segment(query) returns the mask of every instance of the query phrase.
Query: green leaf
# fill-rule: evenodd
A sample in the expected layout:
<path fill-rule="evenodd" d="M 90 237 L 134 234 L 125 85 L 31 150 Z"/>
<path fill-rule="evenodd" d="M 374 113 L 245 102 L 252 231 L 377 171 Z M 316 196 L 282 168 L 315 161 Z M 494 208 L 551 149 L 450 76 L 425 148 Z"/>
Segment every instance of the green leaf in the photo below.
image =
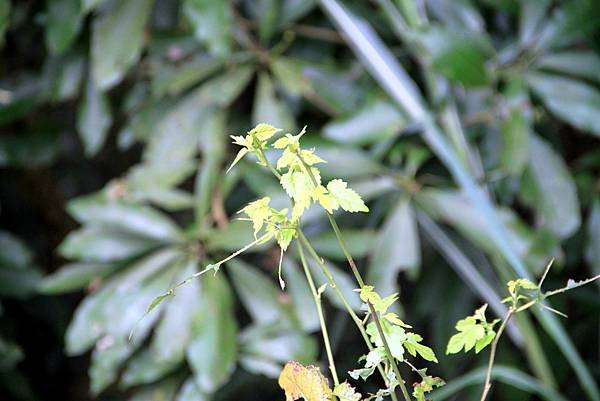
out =
<path fill-rule="evenodd" d="M 199 90 L 202 96 L 208 100 L 212 104 L 224 107 L 229 106 L 240 94 L 248 84 L 253 76 L 254 70 L 253 66 L 249 65 L 242 65 L 230 69 L 226 72 L 212 79 L 204 84 Z"/>
<path fill-rule="evenodd" d="M 288 195 L 293 199 L 299 202 L 301 202 L 308 199 L 314 191 L 315 187 L 311 178 L 308 174 L 303 171 L 297 171 L 291 170 L 281 176 L 280 183 Z M 319 185 L 321 181 L 319 171 L 315 168 L 311 168 L 314 176 Z"/>
<path fill-rule="evenodd" d="M 261 229 L 266 221 L 269 220 L 272 214 L 272 211 L 269 205 L 270 201 L 270 197 L 264 197 L 246 205 L 242 210 L 252 221 L 255 236 Z"/>
<path fill-rule="evenodd" d="M 303 334 L 294 329 L 290 330 L 277 322 L 269 325 L 251 325 L 241 333 L 239 339 L 241 347 L 240 354 L 240 362 L 243 367 L 250 372 L 265 375 L 271 378 L 277 378 L 282 369 L 281 365 L 288 361 L 293 360 L 303 363 L 314 363 L 317 353 L 317 343 L 314 338 L 309 335 Z"/>
<path fill-rule="evenodd" d="M 158 188 L 153 190 L 137 191 L 131 195 L 131 199 L 135 202 L 149 202 L 168 211 L 178 211 L 184 209 L 191 209 L 194 204 L 194 197 L 188 192 L 177 189 Z"/>
<path fill-rule="evenodd" d="M 4 36 L 6 31 L 9 27 L 10 22 L 11 0 L 0 0 L 0 50 L 4 44 Z"/>
<path fill-rule="evenodd" d="M 585 250 L 585 259 L 588 264 L 596 274 L 600 274 L 600 199 L 595 199 L 590 211 L 586 226 L 587 240 Z"/>
<path fill-rule="evenodd" d="M 253 228 L 247 221 L 233 220 L 226 227 L 220 230 L 212 231 L 207 240 L 207 248 L 213 251 L 220 251 L 233 252 L 254 241 Z M 248 251 L 261 251 L 266 248 L 266 244 L 258 244 L 250 250 Z"/>
<path fill-rule="evenodd" d="M 157 242 L 150 239 L 111 229 L 107 229 L 90 226 L 69 233 L 58 249 L 61 255 L 70 259 L 80 259 L 85 261 L 100 262 L 110 262 L 129 258 L 138 255 L 159 245 Z"/>
<path fill-rule="evenodd" d="M 138 292 L 131 290 L 140 287 L 144 281 L 174 261 L 178 255 L 175 251 L 168 249 L 156 252 L 134 263 L 110 279 L 99 289 L 85 298 L 77 308 L 66 332 L 65 339 L 66 351 L 68 355 L 78 355 L 84 352 L 90 347 L 105 333 L 111 328 L 119 327 L 119 336 L 126 340 L 130 331 L 143 314 L 148 305 L 155 296 L 166 289 L 166 285 L 160 288 L 144 286 L 145 297 L 138 297 Z M 159 314 L 152 314 L 140 322 L 136 330 L 136 335 L 133 340 L 137 342 L 150 327 Z M 115 314 L 114 310 L 122 310 L 128 313 Z M 133 297 L 136 303 L 130 302 Z"/>
<path fill-rule="evenodd" d="M 318 143 L 318 153 L 320 157 L 328 162 L 320 166 L 322 176 L 328 178 L 334 178 L 341 177 L 350 179 L 352 178 L 363 177 L 382 173 L 383 167 L 364 151 L 355 147 L 347 147 L 339 145 L 324 144 Z"/>
<path fill-rule="evenodd" d="M 33 261 L 33 253 L 23 241 L 11 233 L 7 231 L 0 230 L 0 249 L 2 250 L 0 253 L 0 268 L 9 268 L 23 270 L 28 269 L 31 265 Z"/>
<path fill-rule="evenodd" d="M 145 337 L 149 332 L 159 314 L 153 314 L 138 323 L 135 337 L 130 342 L 127 336 L 136 323 L 156 293 L 164 291 L 171 281 L 173 276 L 173 268 L 167 268 L 142 283 L 122 282 L 114 289 L 114 295 L 108 300 L 102 313 L 106 323 L 102 336 L 96 343 L 89 372 L 92 394 L 96 395 L 104 389 L 116 379 L 121 365 L 143 342 Z M 120 315 L 115 316 L 114 310 L 124 311 Z M 96 326 L 96 330 L 102 330 Z"/>
<path fill-rule="evenodd" d="M 191 328 L 193 323 L 194 311 L 199 305 L 201 295 L 199 279 L 189 282 L 177 289 L 173 297 L 168 302 L 165 307 L 164 315 L 154 332 L 154 336 L 150 345 L 150 348 L 155 358 L 161 361 L 181 361 L 185 355 L 185 350 L 191 338 Z M 190 260 L 185 262 L 183 267 L 174 279 L 173 283 L 178 283 L 182 282 L 197 272 L 197 262 Z"/>
<path fill-rule="evenodd" d="M 42 276 L 41 272 L 36 268 L 30 267 L 26 269 L 13 269 L 2 266 L 0 269 L 0 297 L 23 299 L 36 293 L 38 289 Z"/>
<path fill-rule="evenodd" d="M 59 294 L 80 289 L 97 280 L 101 280 L 115 271 L 119 266 L 112 264 L 74 263 L 65 265 L 51 275 L 45 277 L 40 284 L 40 291 L 46 294 Z"/>
<path fill-rule="evenodd" d="M 178 376 L 173 376 L 149 386 L 145 386 L 134 391 L 128 401 L 158 401 L 173 400 L 176 394 L 178 388 L 181 381 Z M 201 399 L 197 399 L 197 401 L 201 401 Z"/>
<path fill-rule="evenodd" d="M 332 121 L 325 125 L 323 129 L 324 136 L 335 141 L 342 143 L 349 143 L 361 145 L 373 143 L 391 138 L 396 135 L 398 135 L 405 126 L 407 122 L 398 109 L 390 103 L 380 100 L 378 100 L 367 105 L 361 109 L 353 113 L 350 117 Z"/>
<path fill-rule="evenodd" d="M 521 3 L 520 5 L 521 9 L 519 15 L 519 40 L 523 46 L 531 46 L 536 38 L 535 36 L 543 27 L 543 22 L 548 10 L 549 0 L 537 0 L 539 1 Z"/>
<path fill-rule="evenodd" d="M 316 0 L 285 0 L 281 6 L 279 22 L 280 25 L 283 26 L 300 18 L 309 13 L 317 4 Z"/>
<path fill-rule="evenodd" d="M 537 68 L 584 79 L 600 83 L 600 74 L 597 73 L 600 71 L 600 57 L 591 51 L 578 50 L 547 54 L 542 56 L 536 63 Z"/>
<path fill-rule="evenodd" d="M 8 371 L 14 368 L 16 364 L 22 360 L 24 356 L 22 349 L 15 343 L 0 336 L 0 370 L 4 372 Z"/>
<path fill-rule="evenodd" d="M 523 171 L 527 164 L 529 155 L 529 126 L 522 110 L 516 108 L 511 110 L 507 119 L 503 121 L 500 127 L 500 131 L 503 143 L 499 158 L 500 167 L 504 170 L 512 174 L 519 174 Z"/>
<path fill-rule="evenodd" d="M 567 399 L 551 387 L 545 384 L 541 381 L 518 370 L 513 368 L 500 365 L 496 365 L 492 371 L 492 379 L 503 383 L 528 393 L 537 395 L 541 399 L 547 401 L 568 401 Z M 450 398 L 456 393 L 469 386 L 480 386 L 485 379 L 486 371 L 486 367 L 481 367 L 470 372 L 451 381 L 442 388 L 433 392 L 430 396 L 433 401 L 442 401 Z"/>
<path fill-rule="evenodd" d="M 55 55 L 64 53 L 71 45 L 79 32 L 81 25 L 81 17 L 79 0 L 46 0 L 47 6 L 47 16 L 45 37 L 46 45 L 50 52 Z"/>
<path fill-rule="evenodd" d="M 463 348 L 466 353 L 474 348 L 477 353 L 490 343 L 495 336 L 494 326 L 500 320 L 495 320 L 491 322 L 487 322 L 484 311 L 488 308 L 486 304 L 474 312 L 473 315 L 458 321 L 455 327 L 459 332 L 451 337 L 447 345 L 446 354 L 452 354 L 459 353 Z"/>
<path fill-rule="evenodd" d="M 77 198 L 68 203 L 68 210 L 80 223 L 96 225 L 108 228 L 122 230 L 140 236 L 168 242 L 176 242 L 182 238 L 182 233 L 171 219 L 154 208 L 121 201 L 112 201 L 103 194 L 94 194 Z"/>
<path fill-rule="evenodd" d="M 403 197 L 396 204 L 385 221 L 376 238 L 368 268 L 367 281 L 377 288 L 380 293 L 385 294 L 391 293 L 397 290 L 396 282 L 399 271 L 410 270 L 414 272 L 419 268 L 421 261 L 420 241 L 412 206 L 409 199 Z"/>
<path fill-rule="evenodd" d="M 175 369 L 180 364 L 182 359 L 170 358 L 163 359 L 150 349 L 143 349 L 132 357 L 124 371 L 121 377 L 120 386 L 124 389 L 135 385 L 152 383 L 160 379 Z"/>
<path fill-rule="evenodd" d="M 287 132 L 293 132 L 297 131 L 297 126 L 293 114 L 283 99 L 277 99 L 273 83 L 266 73 L 261 73 L 259 76 L 253 105 L 252 118 L 253 123 L 257 124 L 266 122 L 276 127 L 281 127 Z"/>
<path fill-rule="evenodd" d="M 438 361 L 433 350 L 431 348 L 419 343 L 422 341 L 422 337 L 420 335 L 413 333 L 407 333 L 407 338 L 403 345 L 408 352 L 414 357 L 418 353 L 420 357 L 427 361 L 438 363 Z"/>
<path fill-rule="evenodd" d="M 78 96 L 80 92 L 86 66 L 86 58 L 82 52 L 75 52 L 62 57 L 60 61 L 56 58 L 58 65 L 56 69 L 51 75 L 49 86 L 49 96 L 54 101 L 61 101 L 70 100 Z"/>
<path fill-rule="evenodd" d="M 392 53 L 383 43 L 371 26 L 363 20 L 358 20 L 341 4 L 335 0 L 322 0 L 321 3 L 332 20 L 336 22 L 370 73 L 380 85 L 402 108 L 404 112 L 412 118 L 419 120 L 427 116 L 421 135 L 449 171 L 458 185 L 463 189 L 475 208 L 487 221 L 491 242 L 496 252 L 501 253 L 517 275 L 526 277 L 530 275 L 518 253 L 513 249 L 504 226 L 497 215 L 494 205 L 481 189 L 476 179 L 466 168 L 448 142 L 444 135 L 426 111 L 420 93 L 403 68 L 396 62 Z M 591 374 L 583 362 L 572 343 L 555 317 L 543 311 L 534 310 L 544 328 L 557 344 L 569 361 L 585 391 L 592 400 L 600 400 L 600 394 Z M 585 12 L 589 21 L 590 13 Z M 550 35 L 550 42 L 554 37 Z"/>
<path fill-rule="evenodd" d="M 225 56 L 229 54 L 231 50 L 231 28 L 232 20 L 228 3 L 223 1 L 201 0 L 185 0 L 183 4 L 183 12 L 193 27 L 195 36 L 200 42 L 205 43 L 211 53 L 220 56 Z"/>
<path fill-rule="evenodd" d="M 469 198 L 460 192 L 456 191 L 443 191 L 435 189 L 423 189 L 415 198 L 418 203 L 432 218 L 441 220 L 450 224 L 457 229 L 467 238 L 479 247 L 492 254 L 498 250 L 493 241 L 493 235 L 486 219 L 475 210 Z M 510 209 L 499 209 L 497 213 L 507 232 L 507 236 L 513 249 L 521 256 L 525 256 L 532 243 L 527 226 L 522 223 L 517 215 Z"/>
<path fill-rule="evenodd" d="M 368 212 L 369 210 L 359 195 L 351 189 L 347 187 L 347 183 L 339 179 L 331 180 L 327 185 L 327 189 L 330 193 L 344 210 L 350 212 Z"/>
<path fill-rule="evenodd" d="M 176 96 L 218 71 L 223 67 L 224 59 L 205 54 L 200 54 L 187 61 L 183 62 L 183 64 L 172 67 L 168 66 L 163 67 L 153 75 L 152 88 L 152 94 L 154 98 L 159 99 L 166 95 Z"/>
<path fill-rule="evenodd" d="M 87 13 L 97 8 L 103 3 L 109 1 L 107 0 L 81 0 L 82 8 L 82 12 Z"/>
<path fill-rule="evenodd" d="M 201 301 L 198 308 L 194 313 L 194 317 L 191 340 L 186 352 L 188 361 L 194 374 L 195 381 L 201 390 L 209 393 L 213 392 L 228 380 L 234 368 L 237 357 L 237 346 L 236 342 L 237 330 L 237 323 L 234 312 L 232 294 L 224 275 L 206 275 L 201 281 Z"/>
<path fill-rule="evenodd" d="M 376 232 L 371 229 L 341 229 L 344 241 L 352 252 L 352 256 L 358 259 L 367 256 L 374 247 L 376 240 Z M 345 260 L 344 254 L 340 247 L 334 232 L 328 230 L 309 238 L 318 254 L 336 260 Z"/>
<path fill-rule="evenodd" d="M 89 157 L 93 156 L 100 150 L 106 139 L 110 127 L 112 123 L 112 117 L 108 97 L 97 88 L 93 79 L 89 77 L 86 84 L 85 96 L 77 115 L 77 127 L 79 135 L 84 145 L 85 154 Z"/>
<path fill-rule="evenodd" d="M 333 395 L 337 397 L 342 401 L 360 401 L 361 397 L 361 394 L 355 391 L 355 390 L 348 382 L 343 382 L 336 386 L 333 391 Z"/>
<path fill-rule="evenodd" d="M 206 393 L 201 391 L 194 381 L 193 377 L 189 377 L 183 384 L 180 389 L 180 390 L 175 399 L 175 401 L 209 401 L 210 397 Z"/>
<path fill-rule="evenodd" d="M 451 30 L 444 27 L 433 27 L 421 37 L 422 42 L 431 54 L 433 67 L 451 81 L 459 82 L 466 86 L 471 87 L 486 85 L 490 79 L 490 75 L 486 67 L 486 53 L 491 47 L 486 41 L 486 37 L 478 33 Z"/>
<path fill-rule="evenodd" d="M 278 82 L 288 94 L 298 96 L 311 93 L 312 90 L 310 80 L 303 74 L 304 66 L 300 60 L 296 59 L 281 57 L 275 57 L 270 65 L 271 71 Z"/>
<path fill-rule="evenodd" d="M 190 160 L 181 160 L 180 162 L 174 163 L 169 163 L 169 167 L 167 170 L 162 164 L 142 163 L 133 166 L 128 172 L 126 178 L 127 188 L 134 192 L 141 192 L 159 189 L 170 188 L 179 184 L 193 173 L 197 167 L 194 161 Z"/>
<path fill-rule="evenodd" d="M 210 103 L 202 91 L 197 90 L 178 101 L 176 105 L 167 112 L 163 116 L 152 129 L 152 135 L 144 151 L 144 158 L 147 163 L 159 166 L 166 170 L 170 170 L 173 165 L 177 166 L 190 160 L 198 151 L 198 146 L 200 138 L 200 128 L 204 119 L 211 112 Z"/>
<path fill-rule="evenodd" d="M 582 82 L 554 75 L 537 73 L 531 73 L 526 76 L 528 84 L 533 91 L 542 101 L 549 110 L 559 118 L 579 129 L 589 132 L 596 136 L 600 136 L 600 123 L 596 117 L 600 111 L 600 92 L 593 87 Z"/>
<path fill-rule="evenodd" d="M 236 291 L 243 302 L 245 308 L 255 322 L 262 324 L 277 322 L 290 326 L 295 324 L 294 317 L 290 303 L 284 303 L 284 298 L 281 291 L 277 288 L 276 284 L 256 268 L 238 260 L 232 260 L 226 263 L 229 267 L 228 271 Z"/>
<path fill-rule="evenodd" d="M 317 310 L 316 308 L 307 308 L 306 305 L 314 304 L 314 300 L 308 284 L 301 268 L 290 258 L 284 256 L 282 264 L 283 273 L 286 278 L 287 282 L 286 290 L 291 299 L 291 306 L 295 314 L 295 318 L 303 330 L 308 333 L 318 330 L 320 326 Z M 285 306 L 285 296 L 282 301 Z M 288 359 L 301 360 L 297 358 L 290 358 Z"/>
<path fill-rule="evenodd" d="M 60 135 L 55 132 L 23 132 L 16 135 L 2 135 L 0 138 L 0 166 L 5 167 L 30 167 L 47 165 L 53 162 L 60 154 L 62 150 L 60 144 Z"/>
<path fill-rule="evenodd" d="M 127 71 L 139 58 L 143 45 L 145 25 L 150 14 L 153 2 L 152 0 L 131 0 L 129 1 L 112 1 L 103 7 L 99 15 L 95 17 L 92 29 L 91 53 L 92 75 L 97 87 L 101 90 L 105 90 L 120 82 Z"/>
<path fill-rule="evenodd" d="M 345 74 L 338 69 L 323 68 L 318 65 L 310 64 L 303 71 L 303 76 L 308 80 L 311 91 L 315 93 L 325 106 L 327 111 L 332 114 L 339 114 L 341 115 L 353 113 L 358 107 L 363 97 L 364 93 L 351 76 L 351 73 Z"/>
<path fill-rule="evenodd" d="M 441 387 L 445 385 L 445 381 L 438 377 L 427 376 L 422 375 L 422 382 L 414 384 L 413 396 L 415 397 L 417 401 L 426 401 L 426 394 L 430 392 L 435 388 Z M 427 369 L 422 369 L 425 371 Z"/>
<path fill-rule="evenodd" d="M 528 172 L 530 180 L 530 185 L 529 189 L 534 195 L 532 199 L 525 199 L 534 208 L 543 220 L 543 224 L 556 235 L 561 238 L 566 238 L 572 235 L 580 225 L 581 221 L 579 208 L 580 208 L 576 187 L 568 168 L 560 155 L 556 153 L 548 143 L 533 133 L 530 137 L 529 163 Z"/>

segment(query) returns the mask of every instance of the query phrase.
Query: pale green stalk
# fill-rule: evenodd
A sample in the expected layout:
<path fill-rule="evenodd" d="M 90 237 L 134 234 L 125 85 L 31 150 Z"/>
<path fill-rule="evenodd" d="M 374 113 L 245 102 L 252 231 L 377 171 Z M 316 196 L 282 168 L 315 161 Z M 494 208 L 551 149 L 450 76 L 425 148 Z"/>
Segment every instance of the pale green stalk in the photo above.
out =
<path fill-rule="evenodd" d="M 327 278 L 332 288 L 334 289 L 361 333 L 369 351 L 374 350 L 372 346 L 363 324 L 347 301 L 345 297 L 336 284 L 334 279 L 329 270 L 305 236 L 301 229 L 298 229 L 298 233 L 301 241 L 307 248 L 312 257 L 316 261 Z M 396 372 L 397 368 L 394 372 L 400 384 L 405 400 L 410 401 L 410 397 L 402 380 Z M 380 365 L 378 363 L 377 367 L 386 385 L 389 385 L 387 377 Z M 393 358 L 392 356 L 384 336 L 380 335 L 389 354 L 386 353 L 386 357 Z M 392 400 L 396 401 L 397 399 L 396 395 L 392 390 L 390 393 Z"/>
<path fill-rule="evenodd" d="M 377 329 L 379 335 L 382 340 L 386 356 L 393 370 L 402 392 L 405 401 L 410 401 L 411 399 L 397 364 L 391 353 L 381 322 L 377 313 L 372 304 L 367 301 L 367 305 Z M 365 284 L 350 253 L 347 248 L 339 227 L 332 214 L 326 211 L 330 223 L 333 229 L 338 242 L 347 260 L 359 286 L 362 290 Z M 310 168 L 303 159 L 299 152 L 296 152 L 296 155 L 302 164 L 303 167 L 308 174 L 314 186 L 318 186 L 318 183 Z"/>
<path fill-rule="evenodd" d="M 492 343 L 491 348 L 485 380 L 483 390 L 480 401 L 485 401 L 486 398 L 491 387 L 491 376 L 494 363 L 497 346 L 500 338 L 506 326 L 513 315 L 516 311 L 511 307 L 510 307 L 498 330 L 498 331 Z"/>
<path fill-rule="evenodd" d="M 302 245 L 298 243 L 298 247 L 301 261 L 305 275 L 310 287 L 317 310 L 322 334 L 330 369 L 335 386 L 339 385 L 339 381 L 331 348 L 329 337 L 323 313 L 321 299 L 321 295 L 316 288 L 310 271 L 306 262 Z"/>
<path fill-rule="evenodd" d="M 356 315 L 341 292 L 338 288 L 329 270 L 322 260 L 308 241 L 300 228 L 298 226 L 297 231 L 300 237 L 315 260 L 319 265 L 345 306 L 357 326 L 370 350 L 373 350 L 370 341 L 361 321 Z M 395 360 L 392 355 L 390 350 L 378 316 L 371 303 L 367 302 L 370 311 L 384 346 L 386 357 L 395 374 L 396 378 L 399 383 L 405 401 L 412 401 L 407 390 Z M 338 226 L 335 220 L 331 214 L 327 212 L 327 216 L 342 250 L 360 287 L 364 287 L 364 281 L 361 276 L 351 255 L 346 246 Z M 267 166 L 277 179 L 281 180 L 281 175 L 274 167 L 266 157 L 265 152 L 258 148 L 261 157 Z M 295 153 L 309 175 L 314 186 L 318 184 L 312 172 L 299 153 Z M 388 383 L 387 377 L 379 365 L 377 367 L 381 374 L 386 384 Z M 393 401 L 397 400 L 393 391 L 389 391 Z"/>

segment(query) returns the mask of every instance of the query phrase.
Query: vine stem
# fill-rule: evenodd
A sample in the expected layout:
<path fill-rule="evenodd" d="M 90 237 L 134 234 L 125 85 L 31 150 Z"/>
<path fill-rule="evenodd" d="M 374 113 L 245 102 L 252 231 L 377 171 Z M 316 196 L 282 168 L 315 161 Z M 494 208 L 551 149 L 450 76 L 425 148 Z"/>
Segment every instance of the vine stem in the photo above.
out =
<path fill-rule="evenodd" d="M 397 364 L 392 354 L 387 341 L 379 316 L 371 303 L 368 301 L 366 302 L 383 344 L 385 353 L 389 363 L 390 364 L 398 382 L 405 401 L 412 401 L 408 392 Z M 332 227 L 339 245 L 347 260 L 353 274 L 361 290 L 365 284 L 353 258 L 348 250 L 338 225 L 332 214 L 326 211 L 330 224 Z M 302 164 L 305 171 L 306 171 L 315 187 L 319 185 L 312 171 L 302 157 L 299 151 L 295 153 Z"/>
<path fill-rule="evenodd" d="M 485 401 L 491 387 L 491 376 L 494 363 L 497 346 L 500 338 L 506 326 L 513 315 L 514 315 L 515 311 L 512 307 L 510 307 L 498 330 L 498 331 L 492 343 L 485 380 L 483 389 L 480 401 Z"/>
<path fill-rule="evenodd" d="M 297 228 L 300 240 L 306 247 L 313 258 L 317 263 L 326 277 L 330 285 L 334 290 L 354 322 L 362 336 L 365 343 L 371 352 L 373 348 L 368 335 L 365 330 L 364 325 L 360 318 L 356 314 L 339 288 L 329 270 L 310 243 L 300 228 Z M 377 368 L 382 378 L 388 387 L 390 384 L 388 378 L 380 364 L 377 364 Z M 397 397 L 393 390 L 390 394 L 393 401 L 397 401 Z"/>
<path fill-rule="evenodd" d="M 317 310 L 319 320 L 322 334 L 330 369 L 335 386 L 339 385 L 339 381 L 335 364 L 332 352 L 328 333 L 324 317 L 321 300 L 321 294 L 317 290 L 311 273 L 306 262 L 303 248 L 301 244 L 298 244 L 298 248 L 301 261 L 305 275 L 310 287 Z"/>
<path fill-rule="evenodd" d="M 369 338 L 365 330 L 362 322 L 355 313 L 337 286 L 333 277 L 328 269 L 309 242 L 300 228 L 298 226 L 297 231 L 302 241 L 305 245 L 326 276 L 329 282 L 342 302 L 358 328 L 370 351 L 373 349 Z M 402 392 L 405 401 L 412 401 L 403 380 L 398 367 L 392 355 L 390 350 L 378 316 L 371 303 L 367 302 L 368 307 L 375 322 L 379 334 L 382 339 L 387 359 L 393 370 Z M 348 262 L 356 280 L 360 287 L 364 287 L 364 281 L 361 276 L 352 257 L 347 248 L 344 241 L 340 230 L 335 220 L 331 214 L 326 211 L 330 223 L 333 229 L 339 244 Z M 257 149 L 268 168 L 278 180 L 281 180 L 281 175 L 268 159 L 262 149 L 259 147 Z M 298 152 L 295 153 L 309 176 L 314 186 L 319 186 L 311 170 Z M 378 363 L 377 368 L 386 384 L 391 387 L 387 376 Z M 398 401 L 394 391 L 389 391 L 393 401 Z"/>

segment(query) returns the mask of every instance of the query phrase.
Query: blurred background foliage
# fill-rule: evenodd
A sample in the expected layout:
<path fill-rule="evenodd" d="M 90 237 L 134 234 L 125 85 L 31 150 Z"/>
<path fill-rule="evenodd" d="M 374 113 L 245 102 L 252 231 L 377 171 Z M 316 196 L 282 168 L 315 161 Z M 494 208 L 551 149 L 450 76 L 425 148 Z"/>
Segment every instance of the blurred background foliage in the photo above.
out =
<path fill-rule="evenodd" d="M 288 290 L 280 292 L 274 274 L 279 253 L 272 243 L 228 264 L 217 276 L 192 282 L 141 322 L 131 342 L 126 337 L 152 299 L 175 282 L 252 241 L 252 232 L 234 216 L 245 202 L 267 194 L 281 207 L 286 203 L 277 182 L 250 160 L 224 175 L 232 156 L 228 135 L 242 133 L 265 121 L 292 133 L 307 124 L 307 140 L 328 163 L 322 169 L 324 176 L 345 178 L 369 203 L 371 214 L 338 216 L 352 251 L 368 279 L 384 295 L 399 290 L 404 319 L 419 328 L 442 362 L 429 370 L 451 382 L 434 399 L 476 399 L 483 373 L 481 357 L 442 356 L 454 322 L 485 301 L 500 315 L 504 280 L 539 274 L 550 257 L 558 258 L 547 286 L 600 272 L 600 54 L 600 3 L 593 0 L 378 0 L 358 2 L 331 0 L 18 0 L 0 0 L 0 190 L 2 202 L 0 244 L 0 393 L 3 399 L 36 400 L 244 400 L 283 399 L 274 379 L 285 361 L 323 362 L 315 309 L 291 249 L 283 263 Z M 584 288 L 555 302 L 570 317 L 566 322 L 540 311 L 509 326 L 510 340 L 501 345 L 495 400 L 600 400 L 599 298 L 597 288 Z M 321 211 L 310 210 L 302 222 L 358 310 L 360 304 L 340 250 Z M 326 309 L 339 370 L 353 369 L 364 347 L 334 297 Z M 357 383 L 364 393 L 373 388 Z"/>

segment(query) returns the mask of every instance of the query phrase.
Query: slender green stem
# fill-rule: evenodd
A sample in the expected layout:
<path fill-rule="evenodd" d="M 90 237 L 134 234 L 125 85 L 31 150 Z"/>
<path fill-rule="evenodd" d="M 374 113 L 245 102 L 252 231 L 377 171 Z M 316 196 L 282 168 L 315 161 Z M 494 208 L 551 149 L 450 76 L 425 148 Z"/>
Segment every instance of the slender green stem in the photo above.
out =
<path fill-rule="evenodd" d="M 369 337 L 364 328 L 364 324 L 356 314 L 339 288 L 329 270 L 310 243 L 300 228 L 298 228 L 298 232 L 300 240 L 304 244 L 313 258 L 317 263 L 326 277 L 330 285 L 334 290 L 359 330 L 364 341 L 370 351 L 372 351 L 373 347 L 370 341 Z M 384 370 L 380 364 L 377 364 L 377 368 L 382 378 L 388 387 L 390 386 L 389 380 Z M 394 391 L 390 393 L 390 394 L 393 401 L 397 401 L 397 397 Z"/>
<path fill-rule="evenodd" d="M 491 387 L 491 378 L 492 370 L 494 363 L 497 346 L 500 338 L 506 326 L 511 318 L 516 311 L 511 307 L 508 311 L 500 326 L 498 331 L 492 343 L 485 380 L 483 389 L 480 401 L 485 401 L 486 398 Z"/>
<path fill-rule="evenodd" d="M 379 317 L 373 306 L 370 302 L 366 302 L 377 329 L 379 335 L 382 340 L 386 357 L 393 370 L 402 392 L 405 401 L 410 401 L 411 399 L 397 364 L 391 352 Z M 358 270 L 353 258 L 348 250 L 338 225 L 331 213 L 327 212 L 328 219 L 333 229 L 338 242 L 349 264 L 353 274 L 361 290 L 364 286 L 364 281 Z M 314 186 L 318 186 L 318 183 L 310 168 L 304 160 L 299 152 L 295 152 L 302 165 L 309 176 Z"/>
<path fill-rule="evenodd" d="M 332 286 L 342 301 L 358 327 L 370 350 L 373 350 L 367 334 L 360 320 L 356 315 L 335 283 L 333 277 L 321 259 L 306 238 L 299 227 L 297 230 L 302 240 L 313 257 L 318 263 Z M 391 353 L 377 314 L 376 314 L 372 305 L 373 304 L 367 303 L 377 327 L 379 334 L 383 341 L 387 359 L 395 374 L 401 388 L 405 401 L 411 401 L 410 397 L 403 380 L 396 362 Z M 361 288 L 364 286 L 364 281 L 361 276 L 351 255 L 346 246 L 338 226 L 335 220 L 331 214 L 327 212 L 329 221 L 335 233 L 336 237 L 349 264 L 356 280 Z M 303 159 L 299 152 L 295 152 L 309 176 L 314 186 L 318 186 L 317 180 L 309 167 Z M 272 173 L 280 180 L 281 176 L 267 158 L 263 150 L 258 148 L 260 155 Z M 388 383 L 387 377 L 379 365 L 377 366 L 386 384 Z M 392 400 L 396 401 L 396 397 L 393 391 L 391 391 Z"/>
<path fill-rule="evenodd" d="M 310 287 L 317 310 L 322 334 L 331 373 L 335 386 L 339 385 L 339 381 L 331 348 L 329 337 L 324 317 L 321 300 L 321 295 L 316 289 L 312 275 L 307 265 L 302 245 L 298 243 L 298 248 L 302 265 L 305 275 Z"/>

